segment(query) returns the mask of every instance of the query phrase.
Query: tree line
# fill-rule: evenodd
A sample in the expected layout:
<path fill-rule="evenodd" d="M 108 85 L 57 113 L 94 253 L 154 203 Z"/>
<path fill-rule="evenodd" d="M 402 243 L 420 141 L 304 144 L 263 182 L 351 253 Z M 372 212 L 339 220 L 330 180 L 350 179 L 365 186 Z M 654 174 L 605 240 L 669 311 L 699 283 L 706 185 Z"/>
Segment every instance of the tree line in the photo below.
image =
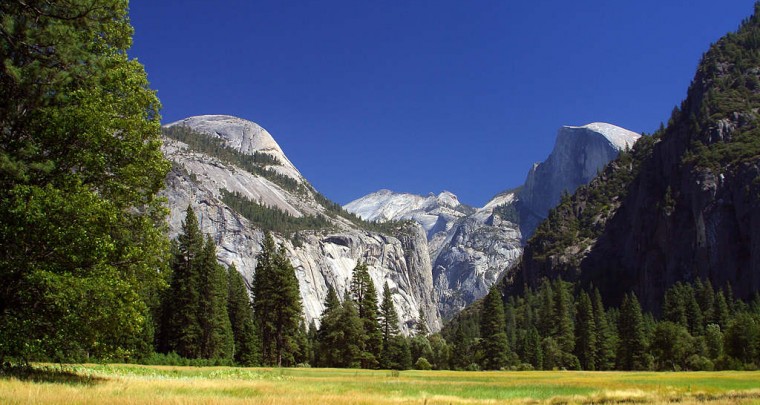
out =
<path fill-rule="evenodd" d="M 460 369 L 557 369 L 588 370 L 671 370 L 756 369 L 760 363 L 760 297 L 747 303 L 734 298 L 730 288 L 714 289 L 709 281 L 698 280 L 693 283 L 677 283 L 666 290 L 660 316 L 643 312 L 635 294 L 627 294 L 619 308 L 605 307 L 597 289 L 585 290 L 574 284 L 557 279 L 552 281 L 544 280 L 536 290 L 526 288 L 524 294 L 503 300 L 499 288 L 492 288 L 477 310 L 463 313 L 445 328 L 444 334 L 452 344 L 451 368 Z"/>

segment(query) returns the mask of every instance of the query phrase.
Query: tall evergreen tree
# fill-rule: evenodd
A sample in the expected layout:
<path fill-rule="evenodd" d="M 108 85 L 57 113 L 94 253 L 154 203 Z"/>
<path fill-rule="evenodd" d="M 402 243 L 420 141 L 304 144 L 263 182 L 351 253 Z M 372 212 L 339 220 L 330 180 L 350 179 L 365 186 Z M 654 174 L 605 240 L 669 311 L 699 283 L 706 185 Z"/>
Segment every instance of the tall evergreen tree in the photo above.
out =
<path fill-rule="evenodd" d="M 554 335 L 557 342 L 561 350 L 565 353 L 572 353 L 575 345 L 574 314 L 574 310 L 572 301 L 571 284 L 563 281 L 560 278 L 554 281 L 553 291 L 554 289 L 554 302 L 555 306 L 554 311 L 553 318 L 556 331 Z"/>
<path fill-rule="evenodd" d="M 217 359 L 232 360 L 234 348 L 234 338 L 228 311 L 228 292 L 227 271 L 218 263 L 216 255 L 216 246 L 211 237 L 207 236 L 199 262 L 200 297 L 198 318 L 202 329 L 201 356 L 207 359 Z"/>
<path fill-rule="evenodd" d="M 262 250 L 258 256 L 253 285 L 254 307 L 255 318 L 257 322 L 261 340 L 261 359 L 263 364 L 279 366 L 291 364 L 295 361 L 294 354 L 297 350 L 295 338 L 300 323 L 302 310 L 298 283 L 294 270 L 283 249 L 277 250 L 273 237 L 267 231 L 262 246 Z"/>
<path fill-rule="evenodd" d="M 500 292 L 496 286 L 493 286 L 487 295 L 484 300 L 480 329 L 482 338 L 481 345 L 483 355 L 482 357 L 481 368 L 489 370 L 497 370 L 506 366 L 509 359 L 509 349 L 506 333 L 506 324 L 504 312 L 504 307 Z"/>
<path fill-rule="evenodd" d="M 415 326 L 415 336 L 421 336 L 426 337 L 429 333 L 429 331 L 425 314 L 422 307 L 419 308 L 417 324 Z"/>
<path fill-rule="evenodd" d="M 535 327 L 531 326 L 526 332 L 523 345 L 523 355 L 522 360 L 530 364 L 536 369 L 540 369 L 544 362 L 541 340 L 538 331 Z"/>
<path fill-rule="evenodd" d="M 340 322 L 342 315 L 342 308 L 338 297 L 332 286 L 328 286 L 328 293 L 325 300 L 324 309 L 320 318 L 320 326 L 317 334 L 316 365 L 324 367 L 336 367 L 340 362 L 341 356 L 339 350 L 342 345 L 343 335 L 340 329 Z"/>
<path fill-rule="evenodd" d="M 365 344 L 365 337 L 363 321 L 359 316 L 357 305 L 347 292 L 345 293 L 339 320 L 340 335 L 342 339 L 338 340 L 340 355 L 337 365 L 341 367 L 356 368 L 361 367 L 364 353 L 363 348 Z"/>
<path fill-rule="evenodd" d="M 644 319 L 640 305 L 634 293 L 625 296 L 620 309 L 620 316 L 618 321 L 618 325 L 620 341 L 618 346 L 617 367 L 623 370 L 644 370 L 648 368 L 648 362 L 646 358 L 646 350 L 647 346 L 646 335 L 644 328 Z"/>
<path fill-rule="evenodd" d="M 254 322 L 253 311 L 247 287 L 242 275 L 237 270 L 233 263 L 227 270 L 228 278 L 228 289 L 229 287 L 227 307 L 234 339 L 234 360 L 239 364 L 245 366 L 253 366 L 258 365 L 258 339 Z"/>
<path fill-rule="evenodd" d="M 409 346 L 404 337 L 400 336 L 398 315 L 395 307 L 390 289 L 386 281 L 383 290 L 383 297 L 380 309 L 380 318 L 383 343 L 383 350 L 381 356 L 381 367 L 388 369 L 405 369 L 411 367 L 411 355 Z"/>
<path fill-rule="evenodd" d="M 593 307 L 590 297 L 586 291 L 581 291 L 578 299 L 576 321 L 576 337 L 575 352 L 580 362 L 581 366 L 584 370 L 596 370 L 596 350 L 597 346 L 596 335 L 597 330 L 595 325 Z"/>
<path fill-rule="evenodd" d="M 163 317 L 160 350 L 167 352 L 173 351 L 183 357 L 190 358 L 198 358 L 202 355 L 203 331 L 198 316 L 200 312 L 200 276 L 201 258 L 203 254 L 204 239 L 192 207 L 188 206 L 186 210 L 186 217 L 182 224 L 182 229 L 177 238 L 177 242 L 173 244 L 172 275 L 170 287 L 165 297 L 162 311 Z"/>
<path fill-rule="evenodd" d="M 374 368 L 379 366 L 379 360 L 382 350 L 382 336 L 378 319 L 378 314 L 377 293 L 367 267 L 365 263 L 358 263 L 353 272 L 351 284 L 351 297 L 356 302 L 358 313 L 363 325 L 364 337 L 363 342 L 361 368 Z"/>
<path fill-rule="evenodd" d="M 615 346 L 613 338 L 613 332 L 610 326 L 599 290 L 594 287 L 593 298 L 593 306 L 596 344 L 595 349 L 595 367 L 599 370 L 608 370 L 614 368 L 615 354 Z"/>

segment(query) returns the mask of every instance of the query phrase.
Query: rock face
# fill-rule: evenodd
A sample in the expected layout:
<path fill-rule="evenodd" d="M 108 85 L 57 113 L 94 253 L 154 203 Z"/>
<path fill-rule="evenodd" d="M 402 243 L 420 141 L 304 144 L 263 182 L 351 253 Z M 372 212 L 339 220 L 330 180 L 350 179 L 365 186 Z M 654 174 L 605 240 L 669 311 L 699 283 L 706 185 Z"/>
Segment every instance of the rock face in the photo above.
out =
<path fill-rule="evenodd" d="M 571 194 L 580 186 L 589 183 L 605 165 L 618 156 L 621 150 L 630 149 L 641 135 L 607 123 L 592 123 L 581 127 L 564 126 L 558 132 L 554 148 L 547 160 L 533 166 L 528 175 L 526 181 L 519 194 L 521 220 L 520 225 L 525 240 L 532 235 L 538 223 L 546 217 L 550 209 L 557 205 L 562 194 L 566 192 Z"/>
<path fill-rule="evenodd" d="M 394 193 L 388 190 L 381 190 L 346 204 L 345 209 L 366 219 L 378 221 L 410 219 L 420 223 L 427 232 L 430 258 L 433 264 L 433 280 L 439 308 L 443 318 L 448 319 L 469 304 L 484 296 L 492 285 L 519 260 L 522 253 L 522 243 L 531 235 L 537 224 L 547 216 L 549 210 L 558 202 L 563 192 L 573 192 L 578 186 L 589 183 L 604 166 L 618 155 L 620 151 L 631 147 L 641 135 L 610 124 L 593 123 L 580 127 L 565 126 L 559 130 L 554 149 L 546 161 L 534 165 L 522 187 L 498 194 L 481 209 L 464 208 L 453 194 L 447 192 L 426 197 L 405 193 Z"/>
<path fill-rule="evenodd" d="M 545 222 L 526 248 L 524 259 L 514 275 L 517 285 L 524 281 L 530 284 L 540 276 L 572 278 L 599 288 L 608 305 L 618 305 L 623 293 L 634 290 L 644 308 L 656 311 L 660 309 L 665 290 L 677 281 L 710 280 L 713 286 L 720 288 L 730 285 L 737 298 L 750 299 L 760 288 L 760 145 L 758 134 L 760 118 L 760 44 L 755 40 L 760 34 L 760 8 L 756 7 L 755 15 L 745 21 L 737 33 L 729 34 L 711 47 L 702 60 L 684 102 L 674 111 L 667 128 L 637 144 L 631 157 L 621 158 L 606 171 L 605 176 L 561 204 L 558 215 Z M 570 231 L 578 224 L 590 224 L 585 235 Z"/>
<path fill-rule="evenodd" d="M 392 236 L 369 231 L 344 216 L 331 212 L 321 203 L 313 189 L 284 154 L 271 135 L 254 123 L 230 116 L 198 116 L 173 123 L 168 126 L 185 126 L 203 134 L 223 140 L 226 145 L 244 154 L 265 153 L 275 157 L 279 163 L 266 167 L 291 178 L 307 187 L 305 193 L 292 193 L 264 177 L 246 171 L 217 157 L 192 150 L 188 145 L 166 137 L 163 150 L 174 166 L 167 179 L 164 195 L 168 199 L 170 236 L 175 237 L 179 231 L 188 205 L 192 205 L 204 233 L 210 234 L 218 245 L 218 260 L 228 265 L 234 263 L 247 282 L 251 282 L 264 233 L 221 200 L 222 191 L 238 192 L 250 200 L 278 209 L 294 217 L 322 215 L 331 220 L 330 230 L 300 231 L 291 235 L 274 234 L 276 241 L 285 248 L 296 270 L 307 322 L 318 321 L 329 286 L 343 292 L 349 285 L 352 271 L 359 261 L 366 262 L 377 290 L 381 292 L 384 283 L 388 282 L 400 318 L 402 331 L 408 333 L 416 324 L 420 310 L 425 313 L 430 330 L 438 330 L 442 326 L 433 291 L 432 271 L 425 230 L 416 225 L 406 225 Z"/>

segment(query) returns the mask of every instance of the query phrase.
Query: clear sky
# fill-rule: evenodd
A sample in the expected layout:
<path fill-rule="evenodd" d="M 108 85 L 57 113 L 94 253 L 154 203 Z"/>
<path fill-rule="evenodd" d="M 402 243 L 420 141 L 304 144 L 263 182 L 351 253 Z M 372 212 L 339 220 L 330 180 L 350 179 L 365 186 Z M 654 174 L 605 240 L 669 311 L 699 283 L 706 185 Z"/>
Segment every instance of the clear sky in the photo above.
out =
<path fill-rule="evenodd" d="M 162 102 L 164 123 L 199 114 L 228 114 L 255 121 L 267 129 L 306 178 L 325 195 L 342 204 L 382 188 L 420 194 L 449 190 L 465 203 L 479 207 L 498 192 L 521 184 L 533 162 L 544 160 L 551 151 L 558 127 L 602 120 L 639 132 L 652 133 L 684 97 L 702 53 L 726 32 L 732 31 L 752 12 L 754 0 L 708 0 L 446 1 L 366 1 L 132 0 L 129 8 L 136 35 L 130 54 L 145 65 L 151 83 Z"/>

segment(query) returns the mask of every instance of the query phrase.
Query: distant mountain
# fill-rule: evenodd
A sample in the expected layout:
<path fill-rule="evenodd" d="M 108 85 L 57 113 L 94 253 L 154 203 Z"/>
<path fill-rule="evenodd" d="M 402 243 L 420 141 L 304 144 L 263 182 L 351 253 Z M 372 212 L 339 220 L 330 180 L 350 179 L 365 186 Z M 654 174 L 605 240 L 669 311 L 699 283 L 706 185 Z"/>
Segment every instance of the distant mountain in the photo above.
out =
<path fill-rule="evenodd" d="M 659 311 L 664 291 L 678 281 L 708 280 L 716 287 L 730 286 L 737 298 L 748 299 L 760 290 L 760 113 L 760 5 L 756 5 L 755 15 L 745 21 L 736 33 L 730 33 L 711 46 L 700 62 L 685 99 L 673 112 L 666 128 L 637 142 L 631 153 L 625 153 L 609 165 L 599 177 L 563 201 L 538 228 L 526 248 L 522 263 L 507 278 L 514 290 L 525 284 L 534 285 L 543 277 L 577 280 L 583 284 L 598 287 L 609 305 L 618 305 L 623 293 L 634 290 L 645 309 Z"/>
<path fill-rule="evenodd" d="M 572 193 L 578 186 L 588 183 L 611 160 L 622 150 L 630 149 L 641 135 L 610 124 L 594 123 L 579 127 L 566 126 L 559 129 L 554 148 L 546 161 L 534 165 L 528 174 L 525 185 L 498 194 L 481 208 L 476 209 L 462 205 L 453 193 L 445 192 L 438 195 L 425 196 L 381 190 L 346 204 L 345 209 L 367 220 L 378 221 L 410 219 L 419 223 L 427 231 L 430 259 L 433 264 L 433 279 L 439 308 L 444 319 L 451 317 L 464 307 L 486 294 L 488 290 L 521 256 L 523 241 L 528 239 L 537 225 L 559 201 L 562 193 Z"/>
<path fill-rule="evenodd" d="M 554 148 L 547 160 L 532 167 L 524 184 L 517 195 L 520 203 L 520 226 L 525 241 L 531 236 L 539 222 L 546 218 L 549 210 L 558 204 L 563 193 L 572 193 L 578 187 L 591 181 L 607 163 L 617 157 L 620 151 L 632 148 L 641 135 L 610 124 L 598 122 L 579 127 L 565 125 L 558 132 Z"/>
<path fill-rule="evenodd" d="M 401 329 L 407 333 L 416 324 L 420 310 L 424 311 L 430 330 L 440 329 L 440 318 L 433 292 L 432 272 L 425 229 L 413 223 L 390 223 L 379 225 L 365 222 L 347 212 L 318 193 L 290 161 L 272 136 L 257 124 L 237 117 L 218 115 L 207 115 L 187 118 L 164 126 L 164 153 L 173 163 L 163 194 L 167 198 L 170 211 L 170 236 L 177 236 L 188 203 L 193 206 L 203 231 L 211 235 L 219 248 L 218 259 L 228 265 L 234 263 L 250 284 L 265 229 L 273 231 L 277 242 L 283 245 L 296 270 L 307 321 L 316 321 L 321 314 L 329 285 L 341 292 L 348 288 L 352 270 L 359 261 L 367 263 L 377 291 L 381 291 L 385 282 L 389 284 L 401 321 Z"/>

